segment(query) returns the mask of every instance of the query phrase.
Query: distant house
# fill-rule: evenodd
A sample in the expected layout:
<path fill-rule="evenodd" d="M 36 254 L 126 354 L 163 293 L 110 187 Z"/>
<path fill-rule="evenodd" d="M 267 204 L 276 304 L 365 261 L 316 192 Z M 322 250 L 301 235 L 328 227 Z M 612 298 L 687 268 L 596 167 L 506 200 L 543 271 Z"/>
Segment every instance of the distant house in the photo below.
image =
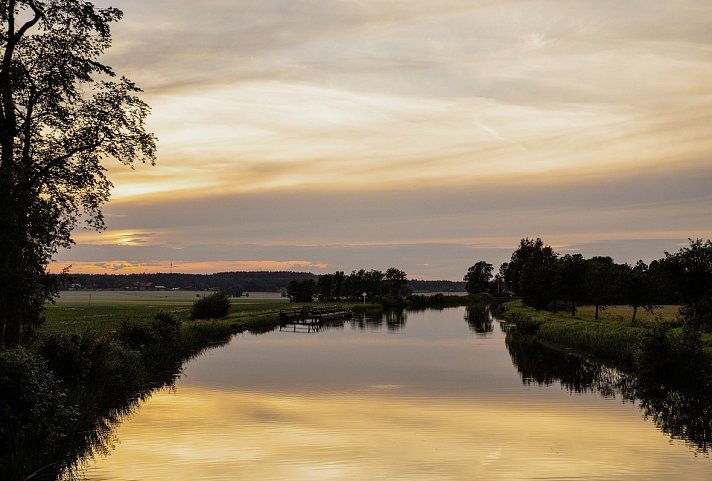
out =
<path fill-rule="evenodd" d="M 150 282 L 133 282 L 132 287 L 138 290 L 145 290 L 154 288 L 154 283 Z"/>

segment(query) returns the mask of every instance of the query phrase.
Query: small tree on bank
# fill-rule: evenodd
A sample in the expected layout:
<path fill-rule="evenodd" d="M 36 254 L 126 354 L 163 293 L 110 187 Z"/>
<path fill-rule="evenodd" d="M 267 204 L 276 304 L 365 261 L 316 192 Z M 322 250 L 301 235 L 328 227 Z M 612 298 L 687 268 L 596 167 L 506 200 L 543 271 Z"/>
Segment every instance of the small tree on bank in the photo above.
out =
<path fill-rule="evenodd" d="M 193 304 L 190 315 L 191 319 L 215 319 L 225 317 L 229 313 L 230 305 L 229 294 L 222 292 L 215 292 L 196 300 Z"/>
<path fill-rule="evenodd" d="M 110 25 L 121 18 L 123 12 L 114 8 L 98 8 L 84 0 L 10 0 L 0 4 L 0 200 L 0 345 L 13 346 L 40 321 L 43 303 L 55 294 L 58 287 L 56 279 L 46 273 L 46 267 L 57 250 L 72 245 L 71 232 L 83 214 L 88 226 L 99 230 L 104 227 L 101 205 L 109 199 L 111 186 L 101 162 L 106 158 L 128 165 L 138 162 L 155 162 L 155 137 L 145 130 L 144 121 L 149 112 L 149 107 L 136 96 L 140 90 L 126 78 L 115 80 L 112 69 L 98 60 L 111 43 Z"/>

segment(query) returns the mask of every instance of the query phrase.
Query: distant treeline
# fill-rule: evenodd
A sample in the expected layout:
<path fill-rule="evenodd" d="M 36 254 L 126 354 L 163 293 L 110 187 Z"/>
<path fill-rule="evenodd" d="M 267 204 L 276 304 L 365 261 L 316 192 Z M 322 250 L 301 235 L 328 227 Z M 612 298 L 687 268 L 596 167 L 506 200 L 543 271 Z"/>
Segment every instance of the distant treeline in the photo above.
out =
<path fill-rule="evenodd" d="M 63 287 L 67 288 L 96 289 L 154 289 L 159 288 L 189 290 L 217 290 L 227 292 L 234 295 L 239 295 L 244 292 L 279 292 L 286 289 L 291 281 L 318 280 L 319 276 L 311 273 L 286 271 L 280 272 L 271 272 L 256 271 L 252 272 L 224 272 L 209 274 L 157 273 L 127 274 L 72 274 Z M 441 280 L 437 281 L 431 281 L 409 280 L 407 286 L 413 292 L 459 292 L 464 291 L 465 282 Z"/>

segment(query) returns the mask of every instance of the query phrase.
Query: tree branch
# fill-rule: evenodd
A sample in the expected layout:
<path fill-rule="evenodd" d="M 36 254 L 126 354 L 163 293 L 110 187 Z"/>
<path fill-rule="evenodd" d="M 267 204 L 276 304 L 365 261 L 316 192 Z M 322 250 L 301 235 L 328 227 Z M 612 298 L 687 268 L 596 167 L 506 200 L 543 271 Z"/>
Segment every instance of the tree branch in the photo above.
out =
<path fill-rule="evenodd" d="M 14 39 L 16 44 L 27 31 L 31 28 L 44 16 L 44 12 L 38 7 L 34 0 L 28 0 L 28 3 L 34 13 L 34 17 L 23 25 L 13 37 L 13 41 Z"/>
<path fill-rule="evenodd" d="M 64 154 L 48 161 L 43 168 L 38 171 L 28 182 L 29 186 L 36 186 L 48 172 L 52 169 L 60 166 L 74 155 L 85 152 L 89 152 L 98 148 L 101 144 L 98 140 L 92 143 L 73 148 Z"/>

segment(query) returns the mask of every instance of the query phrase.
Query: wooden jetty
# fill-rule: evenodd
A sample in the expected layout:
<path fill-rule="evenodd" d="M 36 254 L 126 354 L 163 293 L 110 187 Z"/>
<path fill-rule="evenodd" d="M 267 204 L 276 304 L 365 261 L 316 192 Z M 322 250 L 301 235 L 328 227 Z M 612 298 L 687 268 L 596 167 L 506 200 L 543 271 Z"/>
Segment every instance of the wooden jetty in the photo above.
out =
<path fill-rule="evenodd" d="M 280 309 L 280 330 L 290 329 L 296 332 L 316 332 L 324 324 L 352 318 L 353 314 L 352 309 L 339 306 L 327 306 L 319 307 L 305 306 L 301 308 L 285 309 Z"/>

